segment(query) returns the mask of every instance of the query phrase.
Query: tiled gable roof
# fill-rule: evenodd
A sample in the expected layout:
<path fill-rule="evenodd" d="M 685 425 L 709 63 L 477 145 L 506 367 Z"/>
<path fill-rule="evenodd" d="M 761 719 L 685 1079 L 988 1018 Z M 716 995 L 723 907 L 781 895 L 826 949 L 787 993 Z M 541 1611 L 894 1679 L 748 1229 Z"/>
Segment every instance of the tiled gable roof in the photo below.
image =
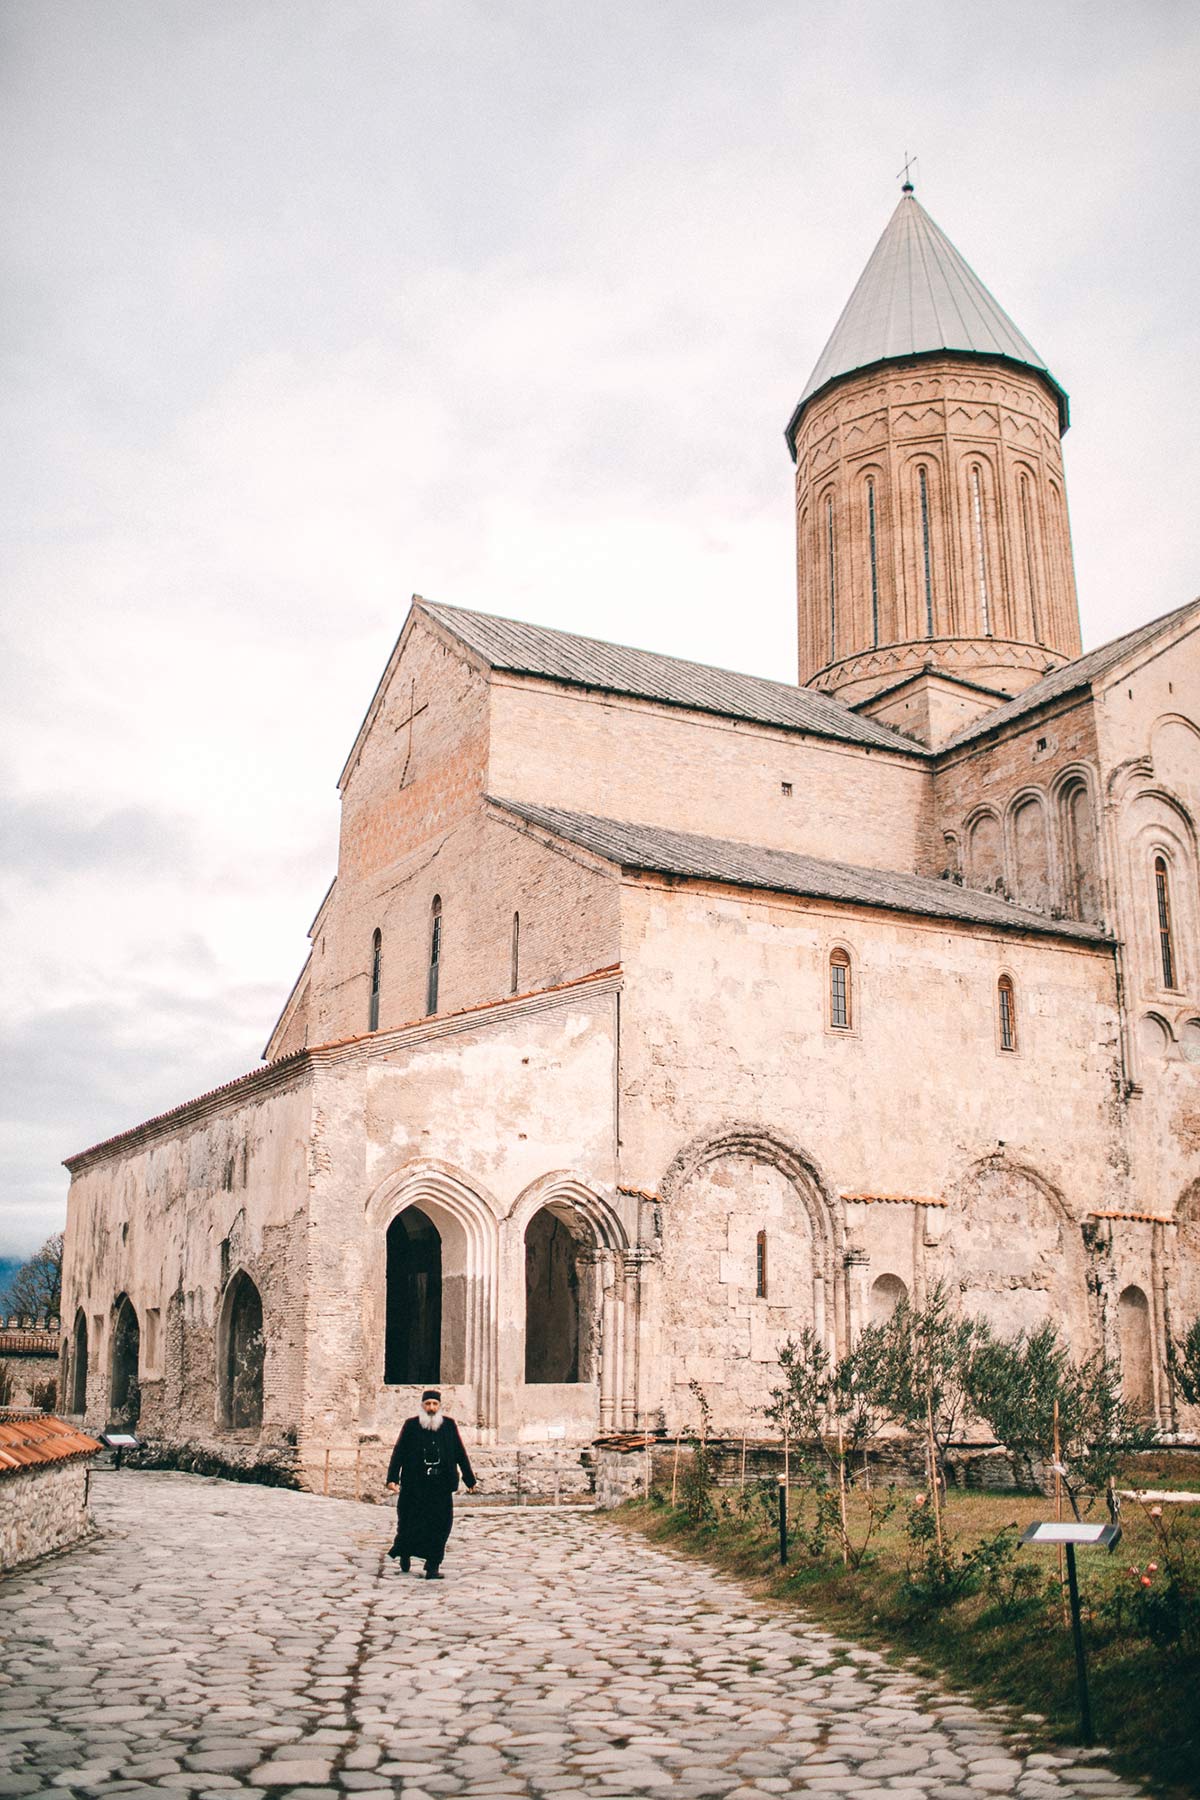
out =
<path fill-rule="evenodd" d="M 892 728 L 856 714 L 834 698 L 805 687 L 703 665 L 659 653 L 616 645 L 566 632 L 421 600 L 414 603 L 496 670 L 524 674 L 820 736 L 915 757 L 928 757 L 928 750 Z"/>
<path fill-rule="evenodd" d="M 1056 919 L 953 883 L 910 874 L 833 862 L 790 851 L 673 831 L 659 827 L 608 819 L 498 798 L 493 804 L 625 868 L 769 890 L 1014 931 L 1046 933 L 1101 945 L 1110 941 L 1098 926 Z"/>
<path fill-rule="evenodd" d="M 0 1417 L 0 1478 L 26 1470 L 97 1453 L 104 1447 L 100 1443 L 63 1420 L 50 1414 L 24 1418 Z"/>
<path fill-rule="evenodd" d="M 1109 642 L 1056 669 L 1041 680 L 964 728 L 940 748 L 943 754 L 1005 725 L 1073 691 L 1090 686 L 1125 658 L 1181 619 L 1190 609 L 1200 607 L 1200 600 L 1192 600 L 1183 606 Z"/>

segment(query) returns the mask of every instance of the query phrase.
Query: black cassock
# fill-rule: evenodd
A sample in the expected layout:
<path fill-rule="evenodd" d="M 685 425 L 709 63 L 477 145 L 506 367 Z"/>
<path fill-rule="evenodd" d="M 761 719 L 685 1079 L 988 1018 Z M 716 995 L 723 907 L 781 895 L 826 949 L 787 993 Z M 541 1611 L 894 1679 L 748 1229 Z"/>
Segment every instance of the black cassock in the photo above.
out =
<path fill-rule="evenodd" d="M 416 1416 L 406 1420 L 392 1453 L 386 1481 L 399 1482 L 398 1527 L 391 1554 L 421 1558 L 434 1568 L 441 1562 L 452 1526 L 453 1512 L 452 1494 L 458 1489 L 460 1469 L 468 1487 L 475 1487 L 475 1478 L 457 1426 L 451 1418 L 444 1416 L 438 1429 L 427 1429 Z"/>

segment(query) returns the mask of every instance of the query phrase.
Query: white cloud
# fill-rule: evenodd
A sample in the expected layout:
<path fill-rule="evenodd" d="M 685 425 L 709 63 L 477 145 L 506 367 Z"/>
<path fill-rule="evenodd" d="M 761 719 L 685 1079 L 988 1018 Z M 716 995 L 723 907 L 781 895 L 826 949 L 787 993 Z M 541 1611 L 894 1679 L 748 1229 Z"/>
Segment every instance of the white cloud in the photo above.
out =
<path fill-rule="evenodd" d="M 36 867 L 6 873 L 4 1002 L 22 1083 L 7 1178 L 25 1249 L 57 1221 L 59 1155 L 247 1065 L 288 990 L 336 856 L 336 777 L 413 591 L 786 678 L 794 646 L 790 467 L 781 434 L 792 404 L 890 210 L 905 148 L 920 152 L 919 194 L 1073 392 L 1067 452 L 1086 641 L 1095 642 L 1195 592 L 1195 186 L 1197 21 L 1189 8 L 1143 8 L 1134 40 L 1125 7 L 1056 8 L 1021 0 L 1004 17 L 950 4 L 796 7 L 793 0 L 618 0 L 594 9 L 534 0 L 370 0 L 242 7 L 201 0 L 21 0 L 5 9 L 0 177 L 6 212 L 5 467 L 2 770 Z"/>

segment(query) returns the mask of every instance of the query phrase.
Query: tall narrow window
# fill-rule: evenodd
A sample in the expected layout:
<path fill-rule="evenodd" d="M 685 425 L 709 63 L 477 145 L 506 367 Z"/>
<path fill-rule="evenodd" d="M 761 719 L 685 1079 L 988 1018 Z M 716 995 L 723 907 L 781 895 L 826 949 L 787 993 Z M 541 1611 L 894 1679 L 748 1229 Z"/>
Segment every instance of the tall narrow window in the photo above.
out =
<path fill-rule="evenodd" d="M 877 648 L 879 642 L 879 601 L 877 547 L 877 525 L 875 485 L 872 479 L 867 481 L 868 537 L 869 543 L 872 634 L 872 645 Z"/>
<path fill-rule="evenodd" d="M 1014 986 L 1010 977 L 1002 976 L 998 983 L 999 1024 L 1000 1030 L 1000 1048 L 1005 1051 L 1016 1051 L 1016 1023 Z"/>
<path fill-rule="evenodd" d="M 1028 477 L 1022 475 L 1019 486 L 1020 505 L 1026 578 L 1032 628 L 1035 641 L 1042 643 L 1042 636 L 1038 613 L 1035 571 L 1032 501 Z"/>
<path fill-rule="evenodd" d="M 512 922 L 511 951 L 511 977 L 510 990 L 513 994 L 517 994 L 519 983 L 520 920 L 519 912 L 514 912 Z"/>
<path fill-rule="evenodd" d="M 972 507 L 981 616 L 984 635 L 992 636 L 988 583 L 984 513 L 980 470 L 977 463 L 971 469 Z"/>
<path fill-rule="evenodd" d="M 926 616 L 926 634 L 930 639 L 934 634 L 932 588 L 932 565 L 927 477 L 925 466 L 920 466 L 919 471 L 919 489 L 922 535 L 924 587 Z"/>
<path fill-rule="evenodd" d="M 378 1030 L 379 1020 L 382 964 L 382 941 L 381 930 L 376 929 L 373 935 L 370 985 L 368 1030 L 372 1032 Z"/>
<path fill-rule="evenodd" d="M 427 1014 L 436 1014 L 438 1007 L 438 995 L 442 940 L 442 904 L 440 896 L 435 896 L 432 903 L 429 962 L 427 990 Z"/>
<path fill-rule="evenodd" d="M 833 501 L 830 497 L 826 503 L 826 529 L 830 646 L 830 661 L 835 660 L 837 653 L 836 608 L 836 564 L 835 557 Z"/>
<path fill-rule="evenodd" d="M 835 949 L 830 956 L 830 1023 L 834 1029 L 850 1029 L 851 1020 L 850 957 L 843 949 Z"/>
<path fill-rule="evenodd" d="M 1159 941 L 1163 985 L 1167 988 L 1176 987 L 1167 863 L 1164 858 L 1160 856 L 1155 859 L 1154 870 Z"/>
<path fill-rule="evenodd" d="M 768 1279 L 767 1268 L 767 1235 L 765 1230 L 760 1230 L 757 1235 L 756 1244 L 756 1297 L 766 1299 L 768 1290 L 767 1283 Z"/>

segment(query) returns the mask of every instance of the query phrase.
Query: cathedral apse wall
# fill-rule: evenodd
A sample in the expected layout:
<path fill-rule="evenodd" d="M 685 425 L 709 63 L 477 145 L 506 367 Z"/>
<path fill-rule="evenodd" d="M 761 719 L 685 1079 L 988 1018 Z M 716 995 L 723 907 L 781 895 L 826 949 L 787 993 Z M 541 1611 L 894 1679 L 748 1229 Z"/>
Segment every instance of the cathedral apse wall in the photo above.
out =
<path fill-rule="evenodd" d="M 739 1432 L 767 1399 L 780 1339 L 806 1322 L 842 1348 L 866 1320 L 884 1315 L 901 1292 L 918 1297 L 943 1276 L 1006 1331 L 1048 1317 L 1062 1320 L 1079 1351 L 1096 1348 L 1101 1327 L 1089 1296 L 1086 1226 L 1093 1211 L 1122 1203 L 1118 1126 L 1111 1109 L 1120 1048 L 1111 950 L 777 897 L 626 882 L 623 945 L 626 991 L 621 1109 L 624 1181 L 660 1197 L 662 1287 L 648 1406 L 662 1405 L 669 1429 L 691 1420 L 690 1378 L 704 1385 L 721 1431 Z M 848 956 L 851 1025 L 835 1027 L 829 1012 L 830 957 Z M 996 1001 L 1002 976 L 1015 992 L 1018 1049 L 1004 1050 Z"/>

